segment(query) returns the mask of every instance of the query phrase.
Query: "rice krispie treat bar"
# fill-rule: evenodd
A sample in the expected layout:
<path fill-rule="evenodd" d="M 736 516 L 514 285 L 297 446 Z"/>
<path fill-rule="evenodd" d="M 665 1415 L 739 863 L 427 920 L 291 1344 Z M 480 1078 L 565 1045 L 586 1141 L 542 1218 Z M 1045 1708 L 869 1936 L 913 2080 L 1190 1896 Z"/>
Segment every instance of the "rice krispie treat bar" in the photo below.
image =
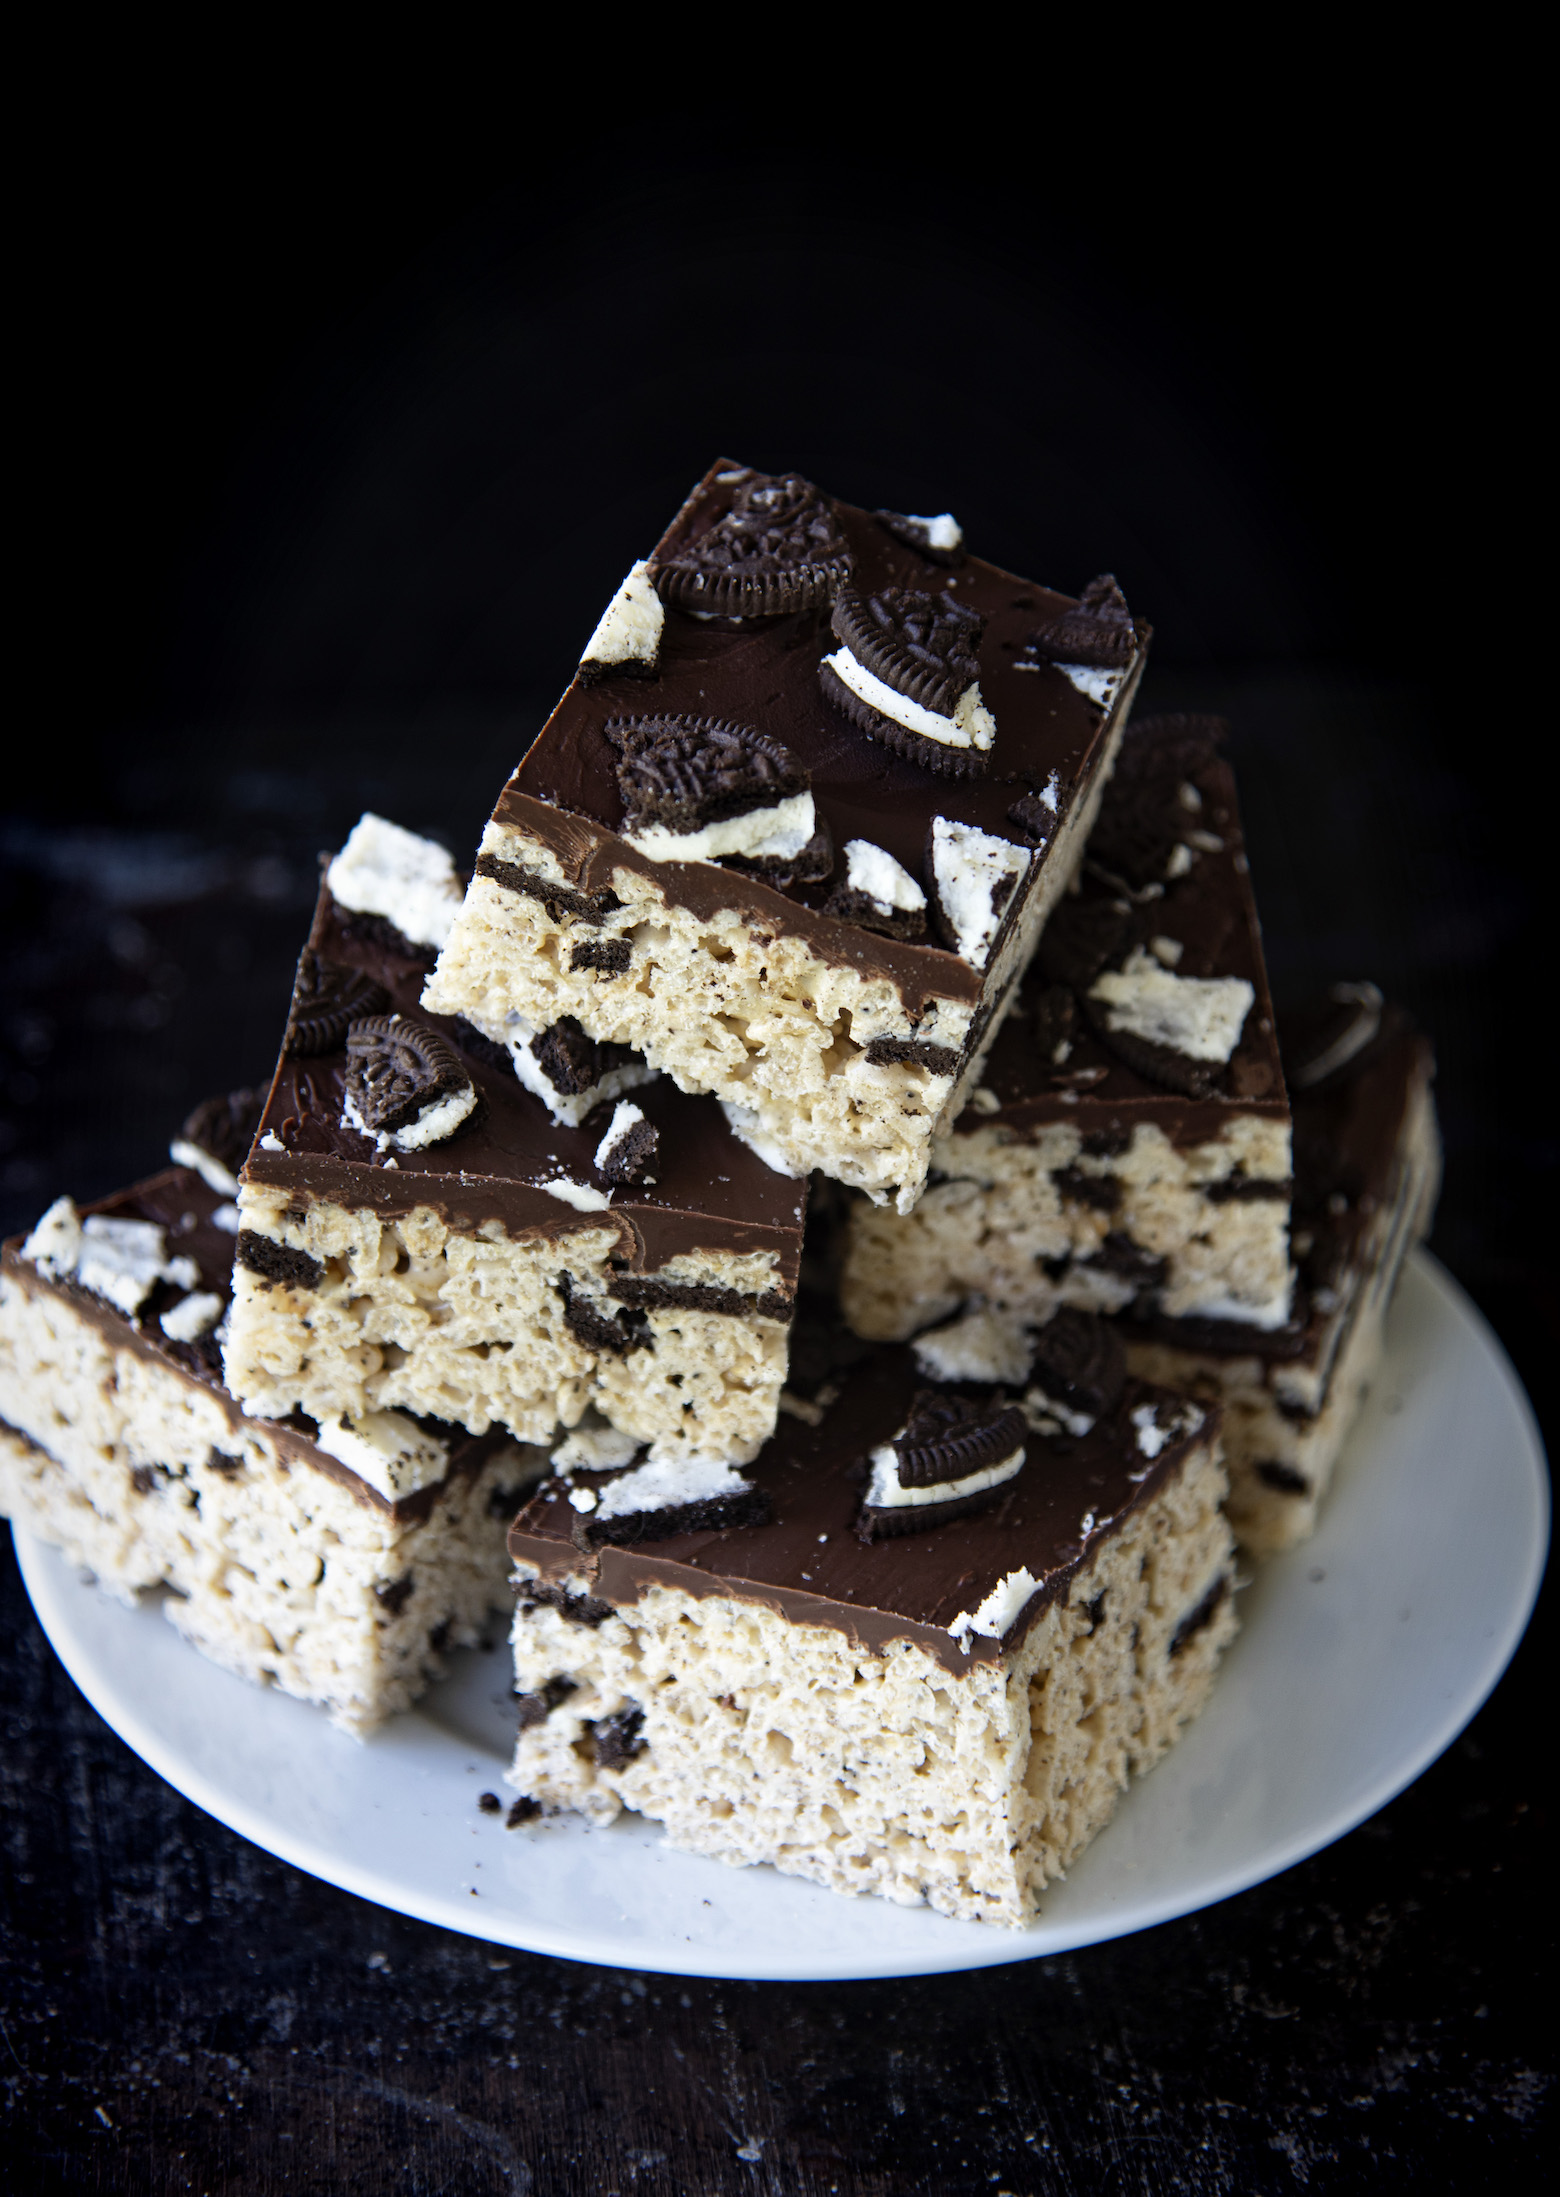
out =
<path fill-rule="evenodd" d="M 1083 1320 L 1082 1348 L 1014 1403 L 990 1387 L 936 1385 L 908 1348 L 869 1347 L 845 1376 L 796 1399 L 738 1493 L 669 1489 L 636 1466 L 615 1476 L 578 1469 L 544 1483 L 510 1533 L 520 1595 L 514 1640 L 520 1718 L 511 1824 L 562 1808 L 605 1822 L 627 1806 L 664 1822 L 672 1843 L 735 1864 L 766 1862 L 840 1891 L 872 1893 L 956 1916 L 1019 1925 L 1110 1816 L 1130 1774 L 1150 1768 L 1200 1708 L 1234 1627 L 1232 1543 L 1222 1514 L 1217 1412 L 1126 1378 L 1118 1341 L 1099 1320 Z"/>
<path fill-rule="evenodd" d="M 711 1093 L 770 1165 L 801 1177 L 814 1168 L 906 1209 L 918 1198 L 933 1136 L 963 1104 L 1045 920 L 1074 871 L 1145 662 L 1148 637 L 1107 575 L 1075 602 L 966 554 L 957 522 L 853 509 L 800 480 L 717 461 L 609 607 L 568 690 L 500 797 L 426 1003 L 502 1042 L 572 1016 L 595 1041 L 629 1046 L 688 1092 Z"/>
<path fill-rule="evenodd" d="M 931 1144 L 929 1188 L 910 1216 L 854 1202 L 841 1280 L 843 1310 L 861 1335 L 901 1340 L 978 1298 L 1022 1324 L 1038 1324 L 1059 1304 L 1113 1313 L 1138 1304 L 1168 1317 L 1216 1319 L 1260 1336 L 1291 1324 L 1291 1128 L 1232 774 L 1218 752 L 1217 720 L 1164 716 L 1129 727 L 1087 851 L 1080 886 L 1054 913 L 970 1104 Z"/>
<path fill-rule="evenodd" d="M 1294 1321 L 1272 1335 L 1251 1336 L 1219 1323 L 1137 1316 L 1124 1324 L 1133 1372 L 1223 1404 L 1230 1520 L 1239 1540 L 1254 1553 L 1267 1554 L 1304 1540 L 1312 1532 L 1344 1439 L 1380 1366 L 1384 1321 L 1405 1256 L 1429 1230 L 1440 1177 L 1440 1148 L 1432 1095 L 1433 1058 L 1428 1040 L 1371 985 L 1350 983 L 1297 1013 L 1280 1015 L 1280 1033 L 1295 1116 L 1294 1245 L 1300 1280 Z"/>
<path fill-rule="evenodd" d="M 378 863 L 373 911 L 357 908 L 359 828 L 328 872 L 299 972 L 283 1051 L 241 1182 L 234 1299 L 223 1352 L 228 1385 L 252 1413 L 356 1418 L 390 1408 L 431 1415 L 480 1434 L 499 1424 L 524 1441 L 544 1442 L 592 1409 L 659 1455 L 699 1454 L 735 1463 L 754 1455 L 774 1426 L 801 1241 L 803 1185 L 774 1172 L 734 1135 L 713 1099 L 686 1097 L 625 1048 L 596 1042 L 570 1017 L 501 1044 L 456 1018 L 432 1016 L 418 1006 L 444 909 L 421 892 L 418 851 L 430 844 L 401 833 L 417 860 Z"/>
<path fill-rule="evenodd" d="M 6 1243 L 0 1263 L 0 1512 L 65 1553 L 123 1601 L 158 1585 L 173 1588 L 166 1612 L 191 1644 L 225 1669 L 326 1707 L 339 1725 L 359 1734 L 410 1703 L 441 1670 L 447 1650 L 475 1644 L 505 1593 L 504 1532 L 527 1488 L 545 1468 L 546 1452 L 390 1411 L 316 1427 L 247 1417 L 222 1385 L 216 1337 L 227 1309 L 238 1213 L 206 1174 L 230 1169 L 236 1154 L 216 1129 L 245 1111 L 224 1101 L 193 1116 L 180 1142 L 203 1166 L 180 1166 L 83 1211 L 60 1198 L 26 1240 Z"/>

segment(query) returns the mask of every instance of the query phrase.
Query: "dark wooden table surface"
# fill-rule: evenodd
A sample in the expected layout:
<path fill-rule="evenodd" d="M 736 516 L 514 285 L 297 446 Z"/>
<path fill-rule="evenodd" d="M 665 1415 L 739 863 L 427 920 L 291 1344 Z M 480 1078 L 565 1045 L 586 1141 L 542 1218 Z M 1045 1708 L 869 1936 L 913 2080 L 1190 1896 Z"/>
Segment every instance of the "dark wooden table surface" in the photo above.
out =
<path fill-rule="evenodd" d="M 4 2024 L 0 2055 L 11 2185 L 20 2189 L 250 2193 L 334 2191 L 648 2193 L 1238 2192 L 1533 2185 L 1548 2071 L 1534 2004 L 1549 1978 L 1537 1739 L 1548 1705 L 1536 1632 L 1473 1726 L 1411 1790 L 1342 1842 L 1271 1883 L 1187 1920 L 1089 1951 L 960 1977 L 840 1986 L 713 1982 L 586 1967 L 486 1946 L 368 1906 L 257 1851 L 172 1792 L 88 1710 L 41 1637 L 7 1548 L 3 1574 Z M 111 827 L 7 826 L 5 1225 L 26 1223 L 61 1188 L 91 1195 L 154 1165 L 172 1122 L 206 1090 L 265 1072 L 312 888 L 313 858 L 369 802 L 470 845 L 483 801 L 518 742 L 511 717 L 469 720 L 458 772 L 416 734 L 336 720 L 267 735 L 263 771 L 247 735 L 189 743 Z M 1411 1002 L 1437 1036 L 1450 1172 L 1436 1245 L 1490 1311 L 1546 1409 L 1553 1398 L 1551 1305 L 1530 1244 L 1528 1161 L 1506 1109 L 1500 1048 L 1523 897 L 1455 780 L 1417 753 L 1413 695 L 1290 673 L 1223 683 L 1160 680 L 1156 699 L 1229 709 L 1276 982 L 1368 973 Z"/>

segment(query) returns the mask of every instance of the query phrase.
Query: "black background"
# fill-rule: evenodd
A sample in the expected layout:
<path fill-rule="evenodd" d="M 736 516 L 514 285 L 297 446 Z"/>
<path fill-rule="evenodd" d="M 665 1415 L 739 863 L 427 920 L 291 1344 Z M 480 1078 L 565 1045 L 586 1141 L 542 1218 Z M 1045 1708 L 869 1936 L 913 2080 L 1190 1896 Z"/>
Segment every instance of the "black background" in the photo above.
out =
<path fill-rule="evenodd" d="M 154 1167 L 174 1123 L 207 1091 L 265 1076 L 321 849 L 370 805 L 470 853 L 492 797 L 560 690 L 603 601 L 714 453 L 806 472 L 853 501 L 957 514 L 980 553 L 1071 590 L 1108 567 L 1157 631 L 1146 703 L 1228 714 L 1275 989 L 1364 974 L 1408 1001 L 1436 1037 L 1449 1175 L 1434 1246 L 1495 1322 L 1547 1413 L 1556 1316 L 1538 1220 L 1555 1134 L 1521 1067 L 1542 848 L 1538 803 L 1518 793 L 1539 617 L 1512 535 L 1522 473 L 1518 338 L 1494 348 L 1472 301 L 1511 293 L 1433 116 L 1366 156 L 1353 111 L 1273 139 L 1265 112 L 1142 120 L 1114 177 L 1042 132 L 945 180 L 884 147 L 847 157 L 834 133 L 739 115 L 578 120 L 537 149 L 535 89 L 523 129 L 289 128 L 221 119 L 117 139 L 35 207 L 16 649 L 25 713 L 6 766 L 0 1219 L 21 1227 L 61 1190 L 93 1196 Z M 43 1644 L 7 1558 L 7 2087 L 16 2157 L 44 2188 L 884 2192 L 1344 2188 L 1386 2169 L 1388 2186 L 1528 2185 L 1546 2080 L 1527 2006 L 1546 1951 L 1537 1935 L 1536 1637 L 1473 1730 L 1411 1793 L 1325 1856 L 1199 1918 L 1063 1960 L 938 1983 L 792 1988 L 638 1978 L 498 1952 L 368 1908 L 260 1855 L 167 1791 L 85 1708 Z"/>

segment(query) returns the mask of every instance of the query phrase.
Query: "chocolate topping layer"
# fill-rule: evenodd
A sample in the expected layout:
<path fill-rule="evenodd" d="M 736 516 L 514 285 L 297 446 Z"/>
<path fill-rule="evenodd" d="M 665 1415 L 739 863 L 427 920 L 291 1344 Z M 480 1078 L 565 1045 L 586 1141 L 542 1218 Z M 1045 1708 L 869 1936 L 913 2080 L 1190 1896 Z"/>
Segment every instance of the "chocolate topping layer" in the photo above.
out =
<path fill-rule="evenodd" d="M 678 900 L 701 914 L 734 907 L 756 923 L 800 934 L 826 959 L 895 981 L 912 1013 L 930 988 L 954 999 L 978 999 L 981 975 L 938 946 L 882 937 L 824 911 L 833 883 L 844 882 L 842 856 L 833 875 L 782 889 L 724 866 L 689 864 L 657 868 L 620 839 L 625 809 L 606 728 L 610 719 L 657 712 L 726 718 L 757 726 L 781 742 L 808 774 L 819 819 L 836 851 L 857 837 L 883 847 L 930 891 L 923 862 L 927 828 L 935 813 L 1013 839 L 1008 810 L 1024 791 L 1058 781 L 1062 821 L 1071 788 L 1087 781 L 1105 732 L 1102 713 L 1053 665 L 1020 673 L 1015 661 L 1036 625 L 1072 607 L 1069 599 L 970 556 L 953 572 L 887 531 L 872 514 L 836 502 L 830 507 L 852 557 L 852 585 L 861 593 L 903 587 L 946 598 L 986 620 L 978 654 L 981 693 L 999 728 L 985 775 L 964 781 L 939 777 L 857 732 L 823 697 L 818 674 L 821 658 L 835 648 L 826 608 L 739 625 L 702 620 L 668 607 L 658 677 L 571 685 L 498 801 L 494 819 L 540 840 L 563 867 L 563 885 L 501 874 L 506 866 L 483 856 L 476 870 L 579 917 L 605 905 L 616 866 L 673 879 Z M 728 509 L 747 470 L 721 460 L 696 488 L 654 554 L 663 567 Z"/>
<path fill-rule="evenodd" d="M 418 1421 L 446 1443 L 451 1461 L 446 1479 L 392 1502 L 345 1464 L 314 1445 L 313 1423 L 300 1413 L 287 1422 L 248 1419 L 222 1384 L 220 1361 L 207 1336 L 194 1345 L 174 1342 L 161 1331 L 157 1317 L 178 1295 L 163 1288 L 151 1295 L 137 1320 L 128 1319 L 111 1304 L 75 1284 L 49 1281 L 20 1255 L 20 1237 L 6 1242 L 0 1255 L 7 1278 L 30 1293 L 45 1291 L 67 1298 L 76 1314 L 98 1328 L 113 1348 L 125 1350 L 197 1384 L 218 1402 L 235 1433 L 262 1427 L 286 1465 L 299 1464 L 335 1480 L 368 1508 L 390 1514 L 398 1524 L 427 1517 L 451 1476 L 476 1473 L 511 1438 L 503 1428 L 475 1438 L 459 1427 L 429 1420 Z M 200 1289 L 230 1297 L 236 1239 L 211 1218 L 226 1202 L 191 1169 L 176 1167 L 81 1209 L 83 1213 L 154 1222 L 163 1228 L 169 1254 L 193 1257 L 200 1269 Z"/>
<path fill-rule="evenodd" d="M 511 1556 L 541 1575 L 525 1592 L 535 1600 L 559 1591 L 587 1594 L 593 1604 L 631 1605 L 649 1586 L 667 1585 L 700 1595 L 723 1594 L 767 1605 L 792 1622 L 832 1625 L 869 1653 L 899 1638 L 913 1641 L 958 1675 L 1018 1644 L 1046 1606 L 1064 1593 L 1088 1557 L 1178 1469 L 1191 1448 L 1217 1431 L 1217 1411 L 1150 1462 L 1138 1448 L 1129 1417 L 1133 1405 L 1165 1394 L 1129 1381 L 1117 1411 L 1089 1435 L 1063 1444 L 1030 1434 L 1026 1439 L 1027 1465 L 988 1510 L 900 1539 L 863 1546 L 853 1531 L 862 1496 L 861 1459 L 904 1427 L 914 1393 L 924 1385 L 908 1348 L 882 1345 L 865 1353 L 839 1398 L 815 1429 L 788 1417 L 746 1475 L 770 1497 L 768 1525 L 681 1534 L 660 1542 L 581 1555 L 571 1535 L 574 1512 L 562 1481 L 548 1481 L 522 1511 L 508 1537 Z M 1019 1568 L 1027 1568 L 1039 1586 L 1001 1642 L 973 1634 L 967 1651 L 946 1630 Z M 601 1476 L 576 1474 L 573 1484 L 605 1484 Z"/>
<path fill-rule="evenodd" d="M 1213 1139 L 1235 1112 L 1283 1119 L 1288 1107 L 1232 772 L 1216 751 L 1217 720 L 1181 718 L 1141 719 L 1130 726 L 1088 850 L 1081 892 L 1065 898 L 1047 924 L 1018 998 L 995 1042 L 983 1081 L 1002 1104 L 999 1117 L 966 1110 L 954 1132 L 1000 1126 L 1020 1138 L 1065 1120 L 1089 1137 L 1112 1137 L 1123 1150 L 1137 1124 L 1153 1123 L 1182 1149 Z M 1103 969 L 1156 940 L 1181 948 L 1169 965 L 1179 977 L 1243 977 L 1256 994 L 1230 1062 L 1207 1070 L 1176 1055 L 1168 1066 L 1113 1034 L 1108 1045 L 1078 1003 Z M 1135 877 L 1144 873 L 1133 845 L 1155 849 L 1145 860 L 1163 872 L 1176 845 L 1187 847 L 1188 867 L 1139 901 L 1099 875 L 1095 852 L 1103 841 Z M 1168 1087 L 1171 1070 L 1182 1075 L 1182 1089 Z"/>
<path fill-rule="evenodd" d="M 651 1274 L 675 1257 L 697 1250 L 776 1253 L 775 1287 L 795 1288 L 806 1186 L 772 1171 L 732 1135 L 714 1099 L 684 1096 L 664 1077 L 634 1092 L 634 1101 L 657 1134 L 655 1183 L 626 1188 L 595 1172 L 594 1157 L 612 1119 L 613 1103 L 604 1101 L 577 1130 L 553 1125 L 544 1105 L 521 1085 L 511 1068 L 471 1049 L 468 1031 L 460 1064 L 485 1102 L 472 1127 L 450 1142 L 395 1154 L 396 1168 L 380 1165 L 370 1140 L 341 1124 L 348 1056 L 342 1047 L 304 1060 L 285 1055 L 277 1068 L 261 1127 L 283 1150 L 253 1149 L 243 1180 L 280 1185 L 297 1195 L 398 1215 L 426 1206 L 464 1232 L 496 1219 L 513 1235 L 616 1228 L 624 1274 Z M 308 942 L 313 952 L 364 970 L 386 991 L 396 1012 L 461 1048 L 463 1027 L 456 1019 L 426 1015 L 419 1005 L 427 964 L 348 935 L 350 922 L 323 887 Z M 558 1175 L 613 1196 L 606 1209 L 581 1212 L 540 1186 Z"/>

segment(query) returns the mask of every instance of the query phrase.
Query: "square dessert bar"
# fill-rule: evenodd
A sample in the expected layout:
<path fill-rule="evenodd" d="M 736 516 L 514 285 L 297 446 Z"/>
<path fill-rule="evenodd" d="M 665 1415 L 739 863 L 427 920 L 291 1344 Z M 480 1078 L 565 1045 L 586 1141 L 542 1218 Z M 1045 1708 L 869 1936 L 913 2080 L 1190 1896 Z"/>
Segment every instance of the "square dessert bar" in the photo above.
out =
<path fill-rule="evenodd" d="M 86 1568 L 120 1600 L 168 1585 L 167 1614 L 192 1645 L 227 1670 L 326 1707 L 341 1726 L 358 1733 L 405 1706 L 442 1670 L 445 1650 L 475 1644 L 505 1593 L 504 1533 L 526 1488 L 545 1468 L 545 1452 L 388 1412 L 322 1428 L 248 1418 L 222 1384 L 215 1334 L 227 1309 L 238 1212 L 203 1176 L 230 1170 L 234 1150 L 206 1141 L 197 1115 L 180 1141 L 204 1166 L 179 1166 L 82 1212 L 61 1198 L 27 1239 L 4 1246 L 0 1277 L 0 1511 Z"/>
<path fill-rule="evenodd" d="M 847 1319 L 865 1337 L 902 1340 L 978 1298 L 1022 1323 L 1038 1323 L 1059 1303 L 1112 1312 L 1140 1303 L 1170 1317 L 1216 1319 L 1259 1334 L 1290 1324 L 1290 1120 L 1232 774 L 1219 754 L 1217 720 L 1164 716 L 1129 727 L 1087 851 L 1079 886 L 1054 913 L 970 1104 L 932 1143 L 930 1188 L 908 1217 L 853 1202 L 840 1293 Z"/>
<path fill-rule="evenodd" d="M 777 478 L 718 461 L 608 609 L 569 688 L 500 797 L 426 1002 L 499 1040 L 573 1016 L 594 1040 L 629 1045 L 686 1091 L 712 1093 L 769 1164 L 801 1177 L 814 1168 L 908 1209 L 921 1191 L 931 1139 L 963 1101 L 1046 917 L 1073 873 L 1145 661 L 1148 638 L 1107 576 L 1075 602 L 965 554 L 957 523 L 853 509 L 791 475 Z"/>
<path fill-rule="evenodd" d="M 733 1134 L 712 1098 L 687 1098 L 623 1048 L 594 1043 L 568 1018 L 507 1046 L 419 1007 L 437 928 L 382 865 L 372 911 L 363 911 L 354 836 L 329 870 L 300 967 L 282 1055 L 237 1197 L 242 1223 L 224 1359 L 229 1386 L 251 1412 L 353 1418 L 391 1408 L 432 1415 L 480 1434 L 497 1423 L 525 1441 L 548 1441 L 591 1409 L 657 1452 L 738 1461 L 753 1456 L 774 1425 L 801 1240 L 803 1186 L 771 1171 Z"/>
<path fill-rule="evenodd" d="M 1054 1371 L 1016 1407 L 991 1390 L 931 1386 L 909 1347 L 865 1347 L 854 1367 L 793 1402 L 773 1440 L 747 1472 L 748 1522 L 667 1500 L 638 1474 L 552 1477 L 530 1501 L 510 1533 L 520 1599 L 513 1637 L 520 1715 L 511 1824 L 560 1808 L 608 1822 L 625 1806 L 664 1822 L 672 1843 L 735 1864 L 764 1862 L 843 1892 L 869 1892 L 950 1915 L 1018 1925 L 1109 1817 L 1129 1776 L 1158 1760 L 1202 1704 L 1234 1626 L 1232 1544 L 1222 1515 L 1217 1413 L 1126 1378 L 1118 1341 L 1100 1320 L 1066 1313 L 1075 1330 Z"/>
<path fill-rule="evenodd" d="M 1428 1040 L 1371 985 L 1350 983 L 1300 1011 L 1280 1014 L 1279 1028 L 1294 1114 L 1295 1164 L 1294 1243 L 1300 1282 L 1293 1321 L 1272 1334 L 1231 1331 L 1228 1323 L 1172 1320 L 1147 1314 L 1124 1323 L 1129 1364 L 1144 1377 L 1223 1402 L 1231 1526 L 1246 1548 L 1263 1555 L 1304 1540 L 1313 1529 L 1344 1439 L 1380 1366 L 1384 1321 L 1405 1256 L 1429 1230 L 1440 1174 L 1440 1150 L 1432 1094 L 1433 1058 Z"/>

